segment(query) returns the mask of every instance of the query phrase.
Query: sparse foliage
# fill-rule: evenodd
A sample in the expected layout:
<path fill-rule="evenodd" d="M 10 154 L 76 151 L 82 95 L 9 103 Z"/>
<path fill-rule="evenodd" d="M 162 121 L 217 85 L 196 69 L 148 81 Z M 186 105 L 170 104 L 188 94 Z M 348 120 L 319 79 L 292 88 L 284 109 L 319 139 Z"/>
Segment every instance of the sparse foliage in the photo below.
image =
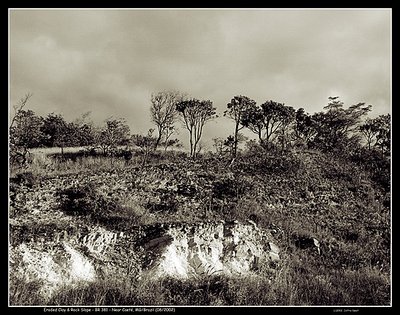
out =
<path fill-rule="evenodd" d="M 188 100 L 179 102 L 176 106 L 176 110 L 180 113 L 183 123 L 185 127 L 189 132 L 190 152 L 190 157 L 195 158 L 198 152 L 198 147 L 203 131 L 205 123 L 215 117 L 216 113 L 215 109 L 212 104 L 210 100 L 202 101 L 195 99 Z"/>
<path fill-rule="evenodd" d="M 17 104 L 13 106 L 14 111 L 14 115 L 12 119 L 11 120 L 10 124 L 10 128 L 13 127 L 14 123 L 19 111 L 23 110 L 23 109 L 26 105 L 28 101 L 33 95 L 32 93 L 28 93 L 22 98 L 21 98 Z"/>
<path fill-rule="evenodd" d="M 154 150 L 157 139 L 153 136 L 154 129 L 149 129 L 147 135 L 133 135 L 132 138 L 132 143 L 139 148 L 139 149 L 143 155 L 142 165 L 144 166 L 146 164 L 149 154 Z"/>
<path fill-rule="evenodd" d="M 35 113 L 31 110 L 23 110 L 32 94 L 28 94 L 23 98 L 21 99 L 17 106 L 14 107 L 15 111 L 15 115 L 11 121 L 9 130 L 10 134 L 9 144 L 10 152 L 10 162 L 23 167 L 28 161 L 29 149 L 40 146 L 43 136 L 41 129 L 43 123 L 43 119 L 35 115 Z"/>
<path fill-rule="evenodd" d="M 168 143 L 169 139 L 175 130 L 174 125 L 177 115 L 176 104 L 179 102 L 184 100 L 185 96 L 177 91 L 164 91 L 151 95 L 151 116 L 152 122 L 156 125 L 156 129 L 158 134 L 154 145 L 156 149 L 162 140 L 164 138 L 164 143 Z"/>

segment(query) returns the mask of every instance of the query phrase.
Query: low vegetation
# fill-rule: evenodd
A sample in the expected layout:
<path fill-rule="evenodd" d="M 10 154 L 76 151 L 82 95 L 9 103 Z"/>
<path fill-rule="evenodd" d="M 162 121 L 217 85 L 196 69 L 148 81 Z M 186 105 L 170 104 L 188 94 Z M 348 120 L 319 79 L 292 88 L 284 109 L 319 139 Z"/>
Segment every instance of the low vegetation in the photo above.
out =
<path fill-rule="evenodd" d="M 129 137 L 119 137 L 127 143 L 112 140 L 100 150 L 91 143 L 79 142 L 84 146 L 70 153 L 67 148 L 55 155 L 32 153 L 30 160 L 11 160 L 10 198 L 11 240 L 23 242 L 24 233 L 16 232 L 22 229 L 35 233 L 41 229 L 55 229 L 94 223 L 116 231 L 128 230 L 136 226 L 166 222 L 193 222 L 209 220 L 253 220 L 261 227 L 271 230 L 282 251 L 281 261 L 272 269 L 262 265 L 253 275 L 239 278 L 211 275 L 198 279 L 139 279 L 133 276 L 121 283 L 114 279 L 100 278 L 93 283 L 63 288 L 48 301 L 41 300 L 35 289 L 41 284 L 34 282 L 23 282 L 10 275 L 10 300 L 13 305 L 47 304 L 52 305 L 389 305 L 391 280 L 390 251 L 391 242 L 390 217 L 390 144 L 385 143 L 385 120 L 367 121 L 373 128 L 365 145 L 356 136 L 362 122 L 358 120 L 368 110 L 361 104 L 344 110 L 336 98 L 332 98 L 327 111 L 312 115 L 285 108 L 283 104 L 267 102 L 258 108 L 250 99 L 236 98 L 230 102 L 228 116 L 237 121 L 237 130 L 226 149 L 215 152 L 198 153 L 194 142 L 190 156 L 178 151 L 155 150 L 165 140 L 163 132 L 172 126 L 174 116 L 169 115 L 167 128 L 159 125 L 156 139 L 150 134 L 136 138 L 136 147 L 129 143 Z M 244 149 L 238 148 L 240 127 L 261 130 L 259 141 L 248 141 Z M 336 134 L 323 128 L 328 116 L 332 124 L 336 120 Z M 320 247 L 299 245 L 301 240 L 318 240 Z M 107 123 L 102 133 L 122 127 L 121 123 Z M 276 130 L 266 123 L 268 117 L 272 117 L 280 127 Z M 52 215 L 59 210 L 67 219 L 62 222 Z M 29 152 L 34 152 L 30 143 L 25 145 Z M 20 142 L 11 142 L 19 148 L 24 147 Z M 207 103 L 212 115 L 214 109 Z M 47 122 L 57 120 L 52 116 Z M 154 95 L 154 104 L 158 104 Z"/>

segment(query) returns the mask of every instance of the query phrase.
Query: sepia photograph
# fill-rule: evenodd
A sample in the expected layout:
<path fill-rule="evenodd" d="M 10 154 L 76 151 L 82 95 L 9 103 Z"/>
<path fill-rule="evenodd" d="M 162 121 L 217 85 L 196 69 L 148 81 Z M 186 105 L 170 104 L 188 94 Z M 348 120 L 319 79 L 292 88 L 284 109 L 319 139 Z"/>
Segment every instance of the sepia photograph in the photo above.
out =
<path fill-rule="evenodd" d="M 356 312 L 369 307 L 392 308 L 392 200 L 391 196 L 392 64 L 392 8 L 10 8 L 8 12 L 8 308 L 37 307 L 45 312 L 177 312 L 191 306 L 199 311 L 226 307 L 256 309 L 302 308 L 330 308 L 331 312 Z"/>

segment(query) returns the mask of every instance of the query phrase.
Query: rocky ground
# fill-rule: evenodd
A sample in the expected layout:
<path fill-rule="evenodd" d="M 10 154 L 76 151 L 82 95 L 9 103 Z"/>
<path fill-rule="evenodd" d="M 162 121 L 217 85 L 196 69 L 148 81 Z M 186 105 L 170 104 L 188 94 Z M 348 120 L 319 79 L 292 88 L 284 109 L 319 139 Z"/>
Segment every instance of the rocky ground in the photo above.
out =
<path fill-rule="evenodd" d="M 277 274 L 282 271 L 282 260 L 291 260 L 292 282 L 297 277 L 319 276 L 318 284 L 333 295 L 331 285 L 338 289 L 348 284 L 335 283 L 334 273 L 341 272 L 377 273 L 380 285 L 377 303 L 387 303 L 389 295 L 390 245 L 390 214 L 388 206 L 388 193 L 381 189 L 364 173 L 349 165 L 344 165 L 319 153 L 311 152 L 291 157 L 297 164 L 292 168 L 278 163 L 263 169 L 254 169 L 257 165 L 239 160 L 234 165 L 214 159 L 205 159 L 195 162 L 184 159 L 169 161 L 154 161 L 144 168 L 133 163 L 99 170 L 82 168 L 77 171 L 62 169 L 48 171 L 20 173 L 12 176 L 10 183 L 10 259 L 12 294 L 17 305 L 19 283 L 39 282 L 41 296 L 48 300 L 58 290 L 79 283 L 89 283 L 110 277 L 116 279 L 138 281 L 143 277 L 188 279 L 221 274 L 231 277 L 252 273 L 270 280 L 269 271 L 258 272 L 265 266 Z M 301 298 L 312 302 L 312 297 L 299 297 L 292 303 L 302 303 Z"/>

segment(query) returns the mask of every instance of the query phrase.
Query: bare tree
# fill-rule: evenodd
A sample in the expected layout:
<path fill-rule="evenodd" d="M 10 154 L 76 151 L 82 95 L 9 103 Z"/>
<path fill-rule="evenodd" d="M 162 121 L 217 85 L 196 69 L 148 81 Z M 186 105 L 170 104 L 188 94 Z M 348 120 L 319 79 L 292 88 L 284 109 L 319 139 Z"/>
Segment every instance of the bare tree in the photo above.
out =
<path fill-rule="evenodd" d="M 32 93 L 28 92 L 25 96 L 21 98 L 17 104 L 13 106 L 14 111 L 14 115 L 12 119 L 10 124 L 10 128 L 12 128 L 16 118 L 18 114 L 26 105 L 28 101 L 33 95 Z"/>
<path fill-rule="evenodd" d="M 28 93 L 22 98 L 21 98 L 17 104 L 13 106 L 15 112 L 13 117 L 11 120 L 9 128 L 9 146 L 10 162 L 15 165 L 24 166 L 27 164 L 29 155 L 29 149 L 39 146 L 43 138 L 43 135 L 41 129 L 43 122 L 42 117 L 38 116 L 31 110 L 24 110 L 24 108 L 31 97 L 33 93 Z"/>
<path fill-rule="evenodd" d="M 182 101 L 177 104 L 176 109 L 181 115 L 182 120 L 184 125 L 189 132 L 190 152 L 190 157 L 195 158 L 198 152 L 198 144 L 201 138 L 204 126 L 207 121 L 215 117 L 216 109 L 212 106 L 212 102 L 208 100 L 202 101 L 195 99 L 190 100 Z"/>
<path fill-rule="evenodd" d="M 164 142 L 168 142 L 168 140 L 174 131 L 174 125 L 177 115 L 176 104 L 179 102 L 184 100 L 185 97 L 186 96 L 177 91 L 163 91 L 151 95 L 151 118 L 156 127 L 158 134 L 156 140 L 154 144 L 155 149 L 157 148 L 163 138 L 164 138 Z"/>

